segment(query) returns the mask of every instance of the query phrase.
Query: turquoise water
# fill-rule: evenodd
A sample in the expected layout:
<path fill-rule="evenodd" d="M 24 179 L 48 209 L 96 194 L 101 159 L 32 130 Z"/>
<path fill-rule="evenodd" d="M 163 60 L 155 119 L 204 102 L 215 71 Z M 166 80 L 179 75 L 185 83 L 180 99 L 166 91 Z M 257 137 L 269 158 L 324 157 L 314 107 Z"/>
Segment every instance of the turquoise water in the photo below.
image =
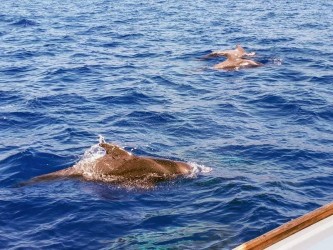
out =
<path fill-rule="evenodd" d="M 261 1 L 206 2 L 152 1 L 146 3 L 101 1 L 2 1 L 0 15 L 0 233 L 0 248 L 5 249 L 229 249 L 333 200 L 333 148 L 333 97 L 332 84 L 333 52 L 332 48 L 333 4 L 326 1 L 279 2 Z M 21 187 L 17 185 L 35 176 L 71 166 L 80 160 L 85 151 L 98 142 L 98 134 L 136 154 L 191 162 L 212 168 L 211 172 L 160 184 L 152 190 L 129 189 L 109 184 L 86 182 L 75 180 L 62 180 Z M 233 71 L 218 71 L 211 69 L 221 58 L 202 60 L 203 56 L 214 50 L 231 49 L 238 43 L 257 54 L 255 60 L 264 63 L 263 67 Z"/>

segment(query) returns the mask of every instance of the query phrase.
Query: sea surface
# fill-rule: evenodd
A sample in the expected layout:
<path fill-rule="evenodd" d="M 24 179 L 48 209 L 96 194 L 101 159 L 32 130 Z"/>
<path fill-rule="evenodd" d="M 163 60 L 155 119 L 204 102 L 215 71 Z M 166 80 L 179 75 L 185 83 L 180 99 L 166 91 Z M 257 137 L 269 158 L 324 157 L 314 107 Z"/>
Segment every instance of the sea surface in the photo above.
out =
<path fill-rule="evenodd" d="M 324 0 L 280 1 L 249 0 L 223 1 L 134 1 L 78 0 L 72 1 L 2 0 L 0 11 L 0 249 L 230 249 L 333 200 L 333 2 Z M 211 171 L 199 171 L 190 178 L 182 178 L 162 183 L 151 189 L 130 188 L 110 184 L 72 180 L 57 180 L 21 186 L 22 182 L 39 175 L 66 168 L 78 162 L 89 148 L 97 143 L 99 134 L 137 155 L 180 160 L 211 169 Z M 224 58 L 203 59 L 211 51 L 234 48 L 239 43 L 250 52 L 256 52 L 255 60 L 262 63 L 262 67 L 229 71 L 214 71 L 213 66 Z"/>

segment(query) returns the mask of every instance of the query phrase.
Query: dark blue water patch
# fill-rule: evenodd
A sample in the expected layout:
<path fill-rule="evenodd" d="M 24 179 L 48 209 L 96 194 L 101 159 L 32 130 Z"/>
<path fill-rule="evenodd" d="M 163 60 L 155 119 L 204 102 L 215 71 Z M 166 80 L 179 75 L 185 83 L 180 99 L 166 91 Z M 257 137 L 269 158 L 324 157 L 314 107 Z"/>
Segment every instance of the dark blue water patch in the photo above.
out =
<path fill-rule="evenodd" d="M 321 84 L 329 84 L 329 85 L 333 83 L 333 76 L 331 75 L 325 75 L 321 76 L 313 76 L 308 80 L 312 83 Z"/>
<path fill-rule="evenodd" d="M 175 84 L 177 84 L 171 80 L 170 81 L 167 77 L 159 75 L 158 75 L 156 76 L 151 77 L 151 80 L 159 84 L 162 84 L 166 86 L 171 86 Z"/>
<path fill-rule="evenodd" d="M 149 58 L 149 60 L 154 59 L 152 58 L 157 58 L 161 55 L 159 53 L 151 52 L 147 52 L 143 53 L 135 53 L 133 56 L 133 58 L 141 58 L 139 59 Z"/>
<path fill-rule="evenodd" d="M 249 104 L 255 104 L 257 112 L 263 112 L 270 116 L 277 117 L 283 116 L 292 118 L 292 123 L 301 124 L 315 124 L 319 116 L 321 118 L 331 119 L 331 114 L 325 110 L 330 109 L 325 104 L 322 99 L 310 97 L 308 99 L 299 101 L 295 100 L 287 100 L 280 96 L 276 96 L 268 94 L 270 95 L 265 95 L 257 99 L 249 101 Z M 326 111 L 317 111 L 318 110 L 324 110 Z M 312 109 L 308 108 L 311 107 Z"/>
<path fill-rule="evenodd" d="M 204 55 L 202 51 L 188 51 L 190 52 L 186 52 L 176 56 L 175 58 L 174 56 L 174 59 L 181 60 L 190 60 L 194 58 L 201 58 L 208 54 L 212 52 L 213 51 L 208 52 L 205 54 Z M 205 59 L 204 57 L 203 59 Z"/>
<path fill-rule="evenodd" d="M 292 58 L 288 58 L 287 62 L 293 65 L 297 62 L 299 65 L 303 65 L 305 67 L 311 67 L 318 68 L 322 68 L 322 64 L 317 60 L 313 60 L 313 59 L 303 55 L 304 56 L 296 56 Z M 299 73 L 297 76 L 300 77 Z M 302 80 L 306 80 L 308 79 L 304 79 Z M 294 74 L 296 73 L 295 71 Z"/>
<path fill-rule="evenodd" d="M 0 22 L 6 22 L 8 17 L 6 14 L 0 14 Z"/>
<path fill-rule="evenodd" d="M 21 49 L 17 51 L 14 51 L 16 52 L 12 55 L 8 55 L 8 57 L 20 59 L 18 60 L 29 59 L 30 59 L 35 56 L 38 56 L 38 52 L 30 50 L 25 49 Z"/>
<path fill-rule="evenodd" d="M 320 71 L 324 70 L 327 71 L 331 70 L 331 68 L 329 65 L 328 67 L 327 60 L 323 58 L 315 61 L 314 60 L 310 63 L 308 65 L 309 68 L 314 69 Z"/>
<path fill-rule="evenodd" d="M 33 109 L 40 108 L 38 109 L 47 108 L 55 108 L 66 107 L 66 105 L 71 105 L 69 106 L 77 105 L 75 104 L 81 105 L 85 103 L 89 103 L 89 100 L 82 96 L 74 93 L 67 93 L 65 94 L 51 95 L 40 97 L 36 97 L 27 101 L 27 106 Z"/>
<path fill-rule="evenodd" d="M 110 106 L 118 106 L 118 105 L 122 106 L 126 106 L 131 105 L 129 106 L 137 105 L 141 105 L 145 103 L 154 104 L 166 104 L 169 102 L 166 100 L 161 100 L 158 98 L 154 98 L 154 97 L 136 90 L 132 89 L 133 90 L 127 90 L 124 94 L 120 95 L 119 94 L 112 96 L 106 96 L 102 98 L 98 98 L 97 101 L 100 102 L 105 105 Z"/>
<path fill-rule="evenodd" d="M 38 152 L 33 149 L 27 149 L 26 151 L 20 152 L 8 157 L 1 161 L 0 170 L 3 177 L 0 182 L 2 187 L 19 185 L 21 181 L 22 182 L 26 181 L 31 178 L 38 175 L 47 173 L 61 169 L 70 164 L 73 163 L 73 158 L 47 153 Z M 21 163 L 24 162 L 24 164 Z"/>
<path fill-rule="evenodd" d="M 116 48 L 123 45 L 123 44 L 122 42 L 114 41 L 112 42 L 110 42 L 101 44 L 101 47 L 110 48 Z M 117 56 L 121 57 L 121 55 L 117 55 Z"/>
<path fill-rule="evenodd" d="M 1 101 L 2 105 L 9 104 L 14 104 L 19 102 L 23 100 L 23 96 L 18 92 L 11 90 L 0 90 Z"/>
<path fill-rule="evenodd" d="M 241 33 L 242 31 L 243 30 L 239 27 L 231 25 L 225 25 L 224 30 L 223 28 L 223 33 L 226 34 Z M 231 38 L 230 41 L 230 43 L 238 43 L 238 38 Z"/>
<path fill-rule="evenodd" d="M 156 228 L 156 230 L 160 230 L 162 228 L 172 226 L 177 226 L 181 225 L 180 221 L 181 221 L 177 215 L 173 214 L 174 215 L 157 215 L 153 217 L 149 218 L 146 219 L 142 221 L 138 228 L 144 228 L 149 230 L 151 228 Z M 157 229 L 155 226 L 157 222 L 158 226 Z"/>
<path fill-rule="evenodd" d="M 258 110 L 262 109 L 269 113 L 270 111 L 272 116 L 283 116 L 288 115 L 299 114 L 302 109 L 300 105 L 296 102 L 287 100 L 281 96 L 277 96 L 272 94 L 267 94 L 265 95 L 249 101 L 248 100 L 248 104 L 254 105 L 258 108 L 255 109 Z"/>
<path fill-rule="evenodd" d="M 154 58 L 158 58 L 160 55 L 159 53 L 153 52 L 142 52 L 144 53 L 130 52 L 132 53 L 128 53 L 116 54 L 115 56 L 116 58 L 125 59 L 139 59 L 150 58 L 150 59 Z M 115 46 L 117 46 L 120 44 L 115 43 Z M 114 46 L 113 43 L 111 43 L 111 46 Z M 106 45 L 108 47 L 109 47 L 107 43 Z"/>
<path fill-rule="evenodd" d="M 217 200 L 210 200 L 208 196 L 220 197 L 227 200 L 233 200 L 237 194 L 246 195 L 252 195 L 252 193 L 259 193 L 264 192 L 259 185 L 255 183 L 251 183 L 251 180 L 247 178 L 237 176 L 237 177 L 228 178 L 224 177 L 211 177 L 210 180 L 204 180 L 198 185 L 201 186 L 210 187 L 210 193 L 206 195 L 206 200 L 198 202 L 202 208 L 204 213 L 212 213 L 212 215 L 218 211 L 217 207 L 225 207 L 225 203 Z"/>
<path fill-rule="evenodd" d="M 263 21 L 264 20 L 270 19 L 276 17 L 276 13 L 271 11 L 266 13 L 261 17 Z"/>
<path fill-rule="evenodd" d="M 10 67 L 0 69 L 0 73 L 5 74 L 3 75 L 14 76 L 21 76 L 28 72 L 30 72 L 34 70 L 36 68 L 33 66 L 28 65 L 30 66 L 8 66 Z"/>
<path fill-rule="evenodd" d="M 58 45 L 76 42 L 76 40 L 74 36 L 72 35 L 63 35 L 59 36 L 51 37 L 47 40 L 47 43 L 42 46 L 46 47 L 58 47 Z"/>
<path fill-rule="evenodd" d="M 252 104 L 252 103 L 256 104 L 260 104 L 261 107 L 266 107 L 268 108 L 273 107 L 276 105 L 282 105 L 288 102 L 287 101 L 285 98 L 271 94 L 268 94 L 263 96 L 257 98 L 257 99 L 249 101 L 248 103 Z"/>
<path fill-rule="evenodd" d="M 142 237 L 141 230 L 124 237 L 119 238 L 113 241 L 112 242 L 111 249 L 135 249 L 139 245 L 144 246 L 148 249 L 170 249 L 190 249 L 189 245 L 197 249 L 213 249 L 218 248 L 220 249 L 222 244 L 221 241 L 225 242 L 227 237 L 230 236 L 228 229 L 215 229 L 211 228 L 207 225 L 203 224 L 203 225 L 198 224 L 196 227 L 201 233 L 194 233 L 190 228 L 194 226 L 188 225 L 185 230 L 181 227 L 176 227 L 173 229 L 164 230 L 155 232 L 145 232 L 146 237 Z M 207 233 L 209 233 L 210 237 L 206 237 Z M 178 247 L 173 247 L 175 245 Z"/>
<path fill-rule="evenodd" d="M 78 73 L 85 73 L 89 72 L 89 68 L 86 66 L 81 66 L 83 67 L 71 68 L 62 68 L 54 69 L 54 71 L 48 73 L 48 75 L 62 75 L 74 73 L 75 75 L 76 71 Z"/>
<path fill-rule="evenodd" d="M 68 237 L 54 229 L 57 228 L 61 228 L 61 231 L 67 232 L 67 234 L 76 235 L 75 228 L 78 224 L 82 229 L 84 228 L 88 232 L 92 232 L 89 230 L 96 230 L 97 228 L 89 226 L 87 222 L 78 223 L 70 214 L 75 210 L 80 211 L 80 208 L 76 202 L 71 201 L 65 197 L 58 201 L 52 201 L 52 199 L 46 192 L 41 196 L 35 196 L 32 194 L 30 201 L 25 204 L 25 210 L 23 211 L 18 208 L 23 205 L 19 198 L 19 194 L 12 198 L 17 200 L 17 202 L 7 204 L 11 211 L 16 211 L 10 215 L 9 213 L 2 213 L 0 217 L 7 216 L 12 219 L 3 228 L 4 231 L 14 237 L 17 231 L 24 232 L 25 235 L 31 239 L 31 240 L 23 242 L 20 245 L 25 248 L 37 241 L 41 243 L 39 247 L 47 246 L 52 247 L 63 247 L 67 248 L 68 246 L 73 244 L 72 240 Z M 30 219 L 34 220 L 44 227 L 43 234 L 38 233 L 39 229 L 35 230 L 29 225 L 24 225 L 26 221 L 26 217 L 23 215 L 27 213 L 30 215 Z M 65 243 L 59 240 L 51 243 L 47 241 L 44 241 L 46 235 L 53 235 L 58 238 L 62 234 L 62 239 L 66 239 Z M 53 218 L 57 218 L 55 225 L 41 220 L 46 214 Z M 82 211 L 81 212 L 85 214 L 86 219 L 90 218 L 89 214 Z M 17 247 L 17 244 L 7 243 L 11 247 Z M 48 203 L 48 208 L 43 208 L 43 203 Z M 59 218 L 63 216 L 68 217 L 64 220 Z M 101 219 L 96 216 L 96 221 Z M 51 191 L 51 188 L 46 191 Z"/>
<path fill-rule="evenodd" d="M 289 218 L 282 222 L 278 222 L 273 220 L 276 218 L 277 212 L 273 207 L 261 205 L 255 210 L 251 211 L 251 216 L 249 216 L 248 220 L 250 220 L 256 218 L 257 220 L 257 224 L 247 231 L 251 234 L 260 235 L 273 229 L 277 227 L 281 224 L 287 222 Z M 271 221 L 273 221 L 268 225 L 265 221 L 265 220 L 260 218 L 260 216 L 263 216 Z M 252 239 L 245 235 L 241 237 L 243 242 Z M 249 204 L 249 205 L 253 205 L 256 203 L 251 203 L 253 204 Z M 246 226 L 246 221 L 244 221 L 244 222 Z"/>
<path fill-rule="evenodd" d="M 43 113 L 39 112 L 21 111 L 13 111 L 9 113 L 2 113 L 1 111 L 0 115 L 3 119 L 0 119 L 0 128 L 5 131 L 12 131 L 16 129 L 38 128 L 44 126 L 41 124 L 46 124 L 50 123 L 53 119 Z"/>
<path fill-rule="evenodd" d="M 330 105 L 326 107 L 321 111 L 320 112 L 316 112 L 316 115 L 320 118 L 325 120 L 328 121 L 332 122 L 333 120 L 333 114 L 332 107 L 333 109 L 332 105 Z"/>
<path fill-rule="evenodd" d="M 144 36 L 142 35 L 144 34 L 136 33 L 126 33 L 128 34 L 124 33 L 126 34 L 118 34 L 117 38 L 121 39 L 122 40 L 130 40 L 139 39 Z"/>
<path fill-rule="evenodd" d="M 305 34 L 307 31 L 307 30 L 311 32 L 312 29 L 325 30 L 326 30 L 327 26 L 322 24 L 324 23 L 320 22 L 313 23 L 309 22 L 306 22 L 308 23 L 303 23 L 298 26 L 300 28 L 298 29 L 304 30 Z"/>
<path fill-rule="evenodd" d="M 287 43 L 291 42 L 295 40 L 295 38 L 291 37 L 286 37 L 280 36 L 282 37 L 272 38 L 264 38 L 260 39 L 260 44 L 267 44 L 267 45 L 271 44 L 276 46 L 279 43 Z"/>
<path fill-rule="evenodd" d="M 307 188 L 312 190 L 308 190 L 308 192 L 312 192 L 313 195 L 325 195 L 324 192 L 319 192 L 322 190 L 324 191 L 327 187 L 331 187 L 332 185 L 333 175 L 331 174 L 325 175 L 327 174 L 319 174 L 309 177 L 303 178 L 300 184 L 301 185 L 310 187 L 309 186 L 315 185 L 318 186 L 318 189 L 314 190 L 313 189 L 309 188 Z"/>
<path fill-rule="evenodd" d="M 100 34 L 102 32 L 110 32 L 109 27 L 110 26 L 102 25 L 97 25 L 99 26 L 95 26 L 90 28 L 86 31 L 86 34 L 93 34 L 95 33 Z"/>
<path fill-rule="evenodd" d="M 215 150 L 225 154 L 236 152 L 244 158 L 265 160 L 269 160 L 273 163 L 272 158 L 275 161 L 281 162 L 282 167 L 284 162 L 288 163 L 293 162 L 297 163 L 308 162 L 312 159 L 320 159 L 327 156 L 321 152 L 307 150 L 284 148 L 277 148 L 272 145 L 254 145 L 250 146 L 234 145 L 226 145 Z M 296 164 L 295 168 L 306 169 L 308 167 L 306 165 L 297 166 Z M 313 167 L 312 163 L 308 168 L 309 167 Z"/>
<path fill-rule="evenodd" d="M 222 104 L 218 104 L 216 108 L 216 110 L 217 114 L 222 115 L 225 117 L 232 117 L 236 115 L 236 116 L 240 117 L 249 118 L 251 117 L 250 114 L 249 114 L 245 112 L 241 109 L 230 103 L 226 103 Z"/>
<path fill-rule="evenodd" d="M 21 19 L 12 23 L 13 26 L 21 27 L 25 28 L 28 27 L 35 26 L 39 25 L 39 23 L 30 19 L 24 18 Z"/>
<path fill-rule="evenodd" d="M 290 56 L 300 55 L 304 55 L 304 49 L 301 47 L 297 47 L 293 46 L 283 47 L 282 46 L 275 50 L 278 52 L 278 53 Z"/>
<path fill-rule="evenodd" d="M 281 69 L 277 72 L 277 76 L 281 77 L 281 79 L 288 79 L 288 84 L 292 84 L 294 83 L 308 81 L 312 76 L 299 72 L 297 72 L 291 69 Z M 287 59 L 283 61 L 283 64 L 287 67 L 293 63 L 291 62 L 295 59 Z M 300 64 L 303 64 L 303 62 L 300 62 Z"/>
<path fill-rule="evenodd" d="M 129 113 L 127 117 L 129 119 L 134 121 L 138 121 L 138 122 L 146 125 L 153 126 L 163 125 L 169 122 L 173 122 L 177 120 L 177 119 L 173 114 L 166 112 L 160 113 L 162 112 L 144 111 L 134 111 L 130 113 Z"/>
<path fill-rule="evenodd" d="M 74 58 L 85 58 L 89 56 L 89 54 L 87 53 L 77 53 L 73 54 L 69 57 Z"/>
<path fill-rule="evenodd" d="M 89 138 L 94 139 L 95 136 L 96 138 L 96 134 L 89 133 L 89 132 L 82 129 L 77 129 L 69 126 L 65 126 L 53 133 L 53 138 L 56 140 L 58 140 L 65 144 L 66 144 L 73 140 L 73 138 L 79 138 L 84 137 L 88 139 Z"/>
<path fill-rule="evenodd" d="M 136 132 L 141 132 L 139 131 L 143 130 L 145 134 L 147 131 L 144 125 L 143 127 L 142 125 L 143 124 L 138 121 L 128 120 L 126 115 L 110 115 L 103 119 L 102 119 L 100 123 L 105 124 L 112 123 L 113 126 L 119 129 L 123 129 L 126 131 L 130 129 L 128 128 L 135 128 L 139 126 L 141 124 L 142 127 Z"/>

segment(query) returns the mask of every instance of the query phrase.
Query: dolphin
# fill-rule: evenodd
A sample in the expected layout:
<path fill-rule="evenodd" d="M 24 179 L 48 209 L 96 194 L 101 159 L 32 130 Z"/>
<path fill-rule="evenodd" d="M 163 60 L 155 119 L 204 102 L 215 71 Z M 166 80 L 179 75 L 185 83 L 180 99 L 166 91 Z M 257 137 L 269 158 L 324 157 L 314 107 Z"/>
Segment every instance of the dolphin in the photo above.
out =
<path fill-rule="evenodd" d="M 206 56 L 205 57 L 205 58 L 209 58 L 214 57 L 224 56 L 227 54 L 233 55 L 234 56 L 238 58 L 242 58 L 255 56 L 255 52 L 253 52 L 247 53 L 243 47 L 241 45 L 237 44 L 235 49 L 233 50 L 215 51 L 211 53 Z"/>
<path fill-rule="evenodd" d="M 214 64 L 214 69 L 215 69 L 236 70 L 240 68 L 257 67 L 263 65 L 260 63 L 256 62 L 252 60 L 240 58 L 241 57 L 236 56 L 232 53 L 226 52 L 220 52 L 220 54 L 227 57 L 227 60 L 224 61 L 215 65 Z"/>
<path fill-rule="evenodd" d="M 153 187 L 157 182 L 174 179 L 179 176 L 184 176 L 191 173 L 192 167 L 184 162 L 156 158 L 137 156 L 127 151 L 116 145 L 103 141 L 98 144 L 105 150 L 105 155 L 92 161 L 80 161 L 72 167 L 42 175 L 32 178 L 28 183 L 34 183 L 42 181 L 52 180 L 62 178 L 77 178 L 90 181 L 97 181 L 118 183 L 128 186 L 134 186 L 146 188 Z"/>

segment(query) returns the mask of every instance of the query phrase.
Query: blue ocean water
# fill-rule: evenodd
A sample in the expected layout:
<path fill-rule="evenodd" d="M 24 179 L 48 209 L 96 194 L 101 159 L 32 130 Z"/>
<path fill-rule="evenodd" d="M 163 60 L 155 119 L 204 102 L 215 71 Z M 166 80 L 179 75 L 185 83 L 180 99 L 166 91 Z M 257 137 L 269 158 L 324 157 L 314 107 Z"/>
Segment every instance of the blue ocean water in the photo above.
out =
<path fill-rule="evenodd" d="M 146 2 L 93 0 L 89 1 L 67 1 L 5 0 L 1 2 L 0 21 L 0 249 L 229 249 L 331 201 L 333 197 L 333 51 L 332 46 L 333 4 L 328 1 L 196 1 L 150 1 Z M 61 180 L 20 187 L 19 183 L 38 175 L 69 167 L 78 161 L 89 147 L 97 143 L 99 134 L 137 154 L 192 162 L 213 168 L 210 173 L 200 173 L 194 178 L 186 178 L 164 183 L 151 190 L 129 189 L 113 185 L 72 180 Z M 234 48 L 235 44 L 242 44 L 246 49 L 257 53 L 255 60 L 264 63 L 263 67 L 233 71 L 218 71 L 211 69 L 221 58 L 202 60 L 203 56 L 214 50 Z"/>

